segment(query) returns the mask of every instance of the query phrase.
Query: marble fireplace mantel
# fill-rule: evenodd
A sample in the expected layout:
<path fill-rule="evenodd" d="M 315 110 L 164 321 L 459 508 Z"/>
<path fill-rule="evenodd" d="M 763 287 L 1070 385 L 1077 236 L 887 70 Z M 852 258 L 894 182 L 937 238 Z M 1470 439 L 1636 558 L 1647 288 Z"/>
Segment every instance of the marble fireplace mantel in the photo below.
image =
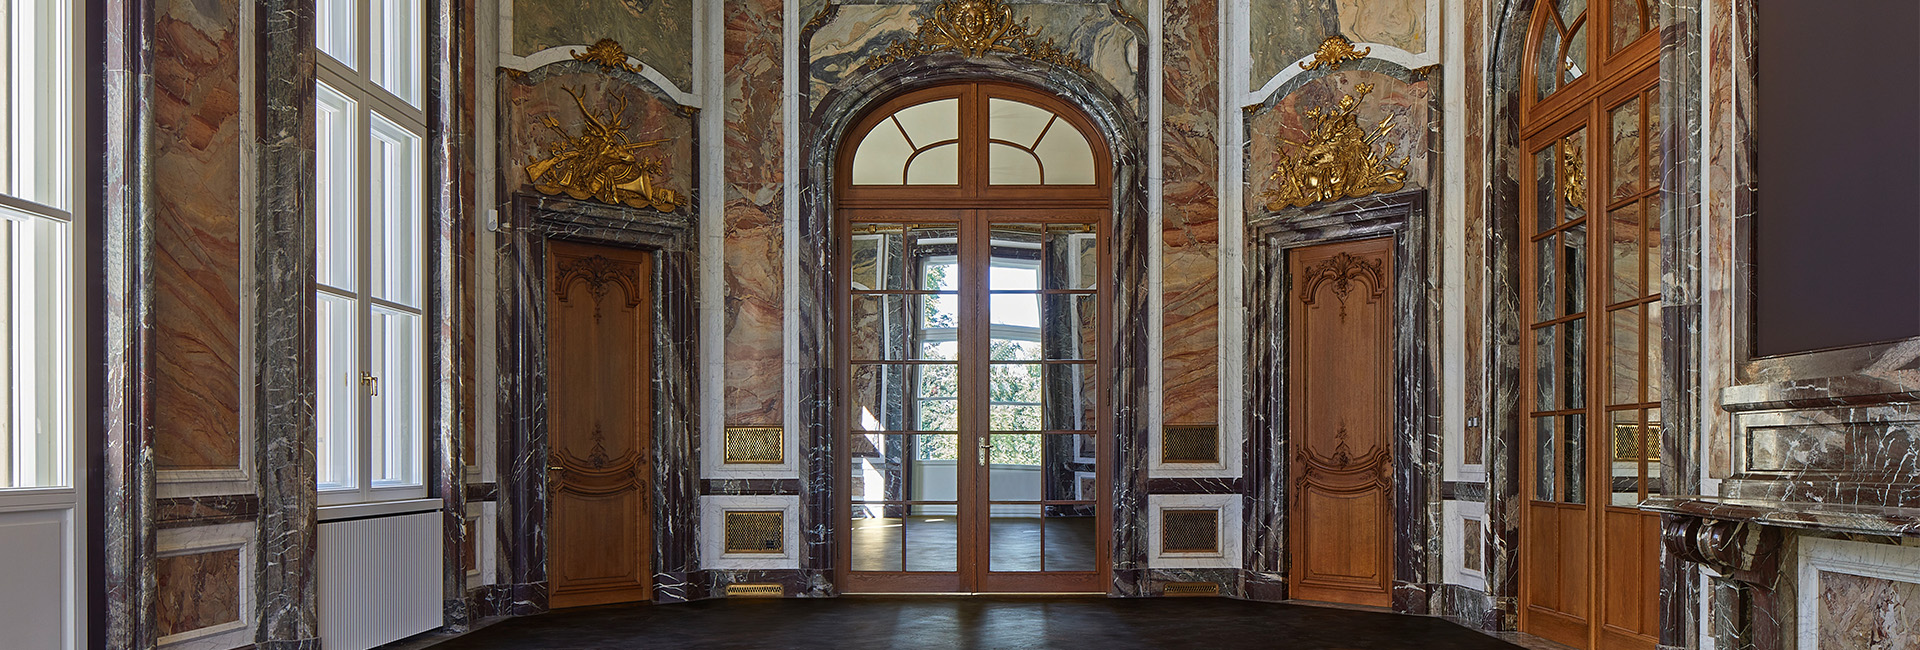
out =
<path fill-rule="evenodd" d="M 1920 508 L 1909 508 L 1805 502 L 1790 502 L 1758 499 L 1702 496 L 1653 497 L 1640 506 L 1642 510 L 1662 514 L 1664 519 L 1697 519 L 1727 522 L 1747 522 L 1761 526 L 1837 533 L 1905 537 L 1920 537 Z"/>

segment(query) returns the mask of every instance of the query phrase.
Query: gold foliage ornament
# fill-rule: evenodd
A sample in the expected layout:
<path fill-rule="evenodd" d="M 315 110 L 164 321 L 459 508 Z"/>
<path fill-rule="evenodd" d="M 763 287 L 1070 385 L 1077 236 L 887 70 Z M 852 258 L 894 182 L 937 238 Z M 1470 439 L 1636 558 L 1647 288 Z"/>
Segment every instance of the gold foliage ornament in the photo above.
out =
<path fill-rule="evenodd" d="M 1356 85 L 1355 94 L 1343 96 L 1336 108 L 1315 107 L 1304 113 L 1311 127 L 1304 142 L 1282 140 L 1281 158 L 1270 178 L 1279 182 L 1278 186 L 1263 193 L 1268 209 L 1274 211 L 1345 198 L 1355 198 L 1396 191 L 1404 187 L 1410 158 L 1403 157 L 1396 166 L 1389 160 L 1398 147 L 1392 143 L 1378 142 L 1395 128 L 1395 117 L 1390 115 L 1381 121 L 1370 134 L 1360 126 L 1356 113 L 1360 101 L 1373 90 L 1372 84 Z"/>
<path fill-rule="evenodd" d="M 922 23 L 914 37 L 894 42 L 885 51 L 874 56 L 865 64 L 870 69 L 922 55 L 950 52 L 973 58 L 991 55 L 1020 56 L 1084 72 L 1091 72 L 1086 64 L 1067 55 L 1050 39 L 1040 39 L 1038 30 L 1029 28 L 1027 19 L 1014 20 L 1011 8 L 999 0 L 944 0 L 933 9 L 933 19 Z"/>
<path fill-rule="evenodd" d="M 1353 42 L 1344 36 L 1336 34 L 1328 38 L 1319 46 L 1312 61 L 1299 63 L 1301 70 L 1313 70 L 1324 66 L 1336 70 L 1344 62 L 1361 59 L 1370 55 L 1372 48 L 1356 49 Z"/>
<path fill-rule="evenodd" d="M 541 117 L 541 124 L 559 134 L 561 139 L 547 146 L 549 157 L 542 159 L 531 157 L 525 169 L 536 190 L 547 195 L 564 194 L 578 200 L 591 199 L 602 203 L 673 212 L 686 203 L 684 198 L 672 190 L 655 187 L 654 181 L 665 169 L 660 158 L 637 156 L 635 151 L 669 142 L 671 138 L 632 142 L 627 138 L 623 116 L 628 104 L 625 96 L 619 96 L 619 105 L 603 117 L 587 108 L 580 93 L 569 88 L 565 91 L 574 98 L 585 119 L 584 129 L 578 136 L 569 134 L 552 115 Z"/>
<path fill-rule="evenodd" d="M 606 70 L 620 69 L 632 73 L 639 73 L 641 68 L 627 62 L 628 57 L 622 45 L 612 39 L 603 38 L 588 47 L 585 52 L 575 51 L 570 52 L 573 59 L 595 64 Z"/>

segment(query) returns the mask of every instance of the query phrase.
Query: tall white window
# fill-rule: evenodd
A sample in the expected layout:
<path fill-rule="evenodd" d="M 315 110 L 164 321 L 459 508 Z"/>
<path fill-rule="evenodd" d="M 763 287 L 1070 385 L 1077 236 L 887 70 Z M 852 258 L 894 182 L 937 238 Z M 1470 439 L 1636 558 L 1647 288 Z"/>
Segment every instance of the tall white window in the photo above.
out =
<path fill-rule="evenodd" d="M 423 167 L 426 130 L 421 101 L 423 73 L 421 1 L 417 0 L 319 0 L 316 42 L 318 48 L 316 205 L 317 393 L 318 482 L 323 504 L 424 497 L 424 270 Z"/>
<path fill-rule="evenodd" d="M 0 169 L 0 490 L 72 486 L 72 380 L 74 294 L 72 272 L 71 154 L 74 134 L 70 121 L 67 3 L 53 0 L 0 0 Z"/>

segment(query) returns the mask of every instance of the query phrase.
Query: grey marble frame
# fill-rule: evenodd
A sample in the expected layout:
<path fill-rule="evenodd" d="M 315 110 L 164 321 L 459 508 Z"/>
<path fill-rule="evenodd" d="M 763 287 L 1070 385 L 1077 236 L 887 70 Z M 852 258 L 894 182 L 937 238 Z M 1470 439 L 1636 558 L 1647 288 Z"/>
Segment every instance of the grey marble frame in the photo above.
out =
<path fill-rule="evenodd" d="M 1306 246 L 1382 237 L 1393 237 L 1395 265 L 1394 377 L 1394 524 L 1393 610 L 1421 615 L 1429 612 L 1431 535 L 1438 532 L 1438 495 L 1429 485 L 1439 469 L 1441 434 L 1432 350 L 1437 341 L 1437 323 L 1432 314 L 1439 294 L 1431 279 L 1428 192 L 1417 189 L 1259 216 L 1248 221 L 1249 373 L 1252 377 L 1248 429 L 1255 442 L 1248 474 L 1257 508 L 1247 525 L 1254 535 L 1248 546 L 1249 573 L 1287 574 L 1288 504 L 1291 500 L 1288 471 L 1288 291 L 1292 284 L 1287 265 L 1289 251 Z"/>
<path fill-rule="evenodd" d="M 814 595 L 833 595 L 837 490 L 834 459 L 840 395 L 834 356 L 839 315 L 832 310 L 840 279 L 834 275 L 834 262 L 839 254 L 832 193 L 835 163 L 848 129 L 866 109 L 901 93 L 945 83 L 989 80 L 1019 84 L 1056 96 L 1086 114 L 1109 145 L 1113 165 L 1111 241 L 1114 264 L 1112 341 L 1109 394 L 1113 410 L 1107 423 L 1116 451 L 1111 458 L 1113 533 L 1110 543 L 1112 578 L 1109 595 L 1129 597 L 1147 594 L 1146 494 L 1147 314 L 1147 254 L 1155 239 L 1143 228 L 1147 212 L 1146 123 L 1127 108 L 1121 92 L 1102 80 L 1025 58 L 969 58 L 936 53 L 857 73 L 821 99 L 818 109 L 801 124 L 800 231 L 800 262 L 799 293 L 801 440 L 806 455 L 801 486 L 802 568 L 816 576 Z"/>
<path fill-rule="evenodd" d="M 694 570 L 697 520 L 696 458 L 697 247 L 694 205 L 683 214 L 668 214 L 554 197 L 518 194 L 512 198 L 512 218 L 498 244 L 498 395 L 499 557 L 503 581 L 484 591 L 479 608 L 484 615 L 534 615 L 548 610 L 547 553 L 547 292 L 546 253 L 550 239 L 651 251 L 653 255 L 654 330 L 651 381 L 654 404 L 652 521 L 654 528 L 653 569 L 656 601 L 686 600 L 679 590 Z"/>

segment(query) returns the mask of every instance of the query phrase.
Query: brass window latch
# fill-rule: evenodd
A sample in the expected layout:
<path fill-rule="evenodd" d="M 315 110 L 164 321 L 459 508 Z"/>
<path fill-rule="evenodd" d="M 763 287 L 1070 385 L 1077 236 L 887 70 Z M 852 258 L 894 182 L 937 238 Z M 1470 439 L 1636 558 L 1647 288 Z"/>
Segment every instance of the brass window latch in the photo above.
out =
<path fill-rule="evenodd" d="M 360 375 L 360 384 L 367 389 L 369 396 L 375 397 L 379 397 L 379 378 L 363 371 Z"/>
<path fill-rule="evenodd" d="M 989 465 L 991 452 L 993 446 L 990 441 L 990 437 L 982 436 L 979 443 L 979 452 L 978 457 L 980 466 L 984 467 Z"/>

